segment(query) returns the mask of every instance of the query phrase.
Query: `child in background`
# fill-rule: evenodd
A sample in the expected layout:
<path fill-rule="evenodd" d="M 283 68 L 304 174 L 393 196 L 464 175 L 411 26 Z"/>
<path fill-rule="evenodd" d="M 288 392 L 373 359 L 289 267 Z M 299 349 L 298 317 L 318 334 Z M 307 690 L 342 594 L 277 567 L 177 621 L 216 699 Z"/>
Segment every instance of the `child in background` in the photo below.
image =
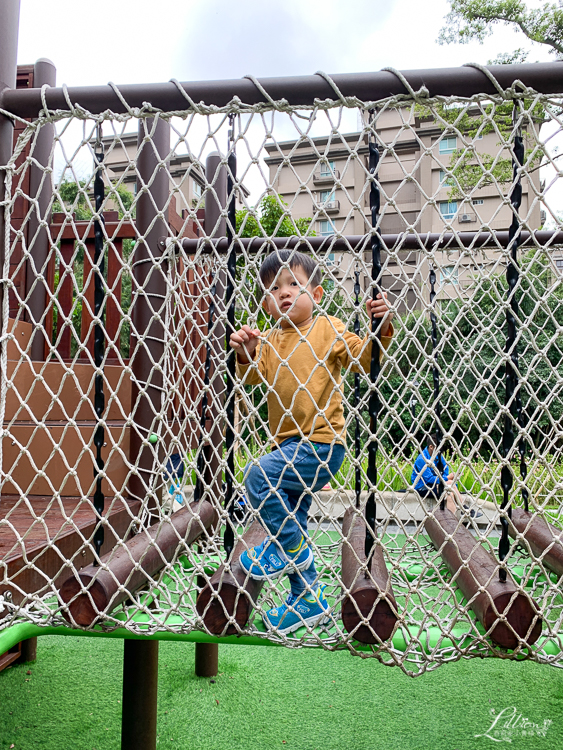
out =
<path fill-rule="evenodd" d="M 263 308 L 277 323 L 270 331 L 261 332 L 246 325 L 231 335 L 230 344 L 237 354 L 237 372 L 245 385 L 267 384 L 269 425 L 276 448 L 245 468 L 245 482 L 248 500 L 270 533 L 262 544 L 242 553 L 239 563 L 252 579 L 269 580 L 288 574 L 292 592 L 283 605 L 268 611 L 264 617 L 265 625 L 287 634 L 306 624 L 311 627 L 328 621 L 328 605 L 321 590 L 307 532 L 307 519 L 312 500 L 311 492 L 319 491 L 338 471 L 345 456 L 345 422 L 342 402 L 341 371 L 351 365 L 353 370 L 369 373 L 371 356 L 370 335 L 362 338 L 345 329 L 343 322 L 333 316 L 313 315 L 323 296 L 320 268 L 312 257 L 294 251 L 273 251 L 262 264 L 259 274 L 264 293 Z M 385 296 L 366 302 L 367 316 L 381 318 L 381 346 L 386 350 L 393 334 L 392 319 Z"/>

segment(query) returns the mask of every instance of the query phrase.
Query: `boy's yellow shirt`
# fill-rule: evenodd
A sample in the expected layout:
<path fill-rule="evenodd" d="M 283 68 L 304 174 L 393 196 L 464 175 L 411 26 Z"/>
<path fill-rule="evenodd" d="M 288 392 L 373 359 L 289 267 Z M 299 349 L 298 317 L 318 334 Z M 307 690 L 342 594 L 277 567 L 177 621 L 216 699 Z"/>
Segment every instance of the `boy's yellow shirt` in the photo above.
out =
<path fill-rule="evenodd" d="M 311 323 L 300 328 L 276 328 L 263 332 L 253 363 L 242 365 L 237 361 L 237 372 L 244 385 L 267 384 L 269 388 L 267 397 L 270 428 L 273 439 L 279 444 L 288 438 L 298 436 L 319 443 L 345 442 L 345 423 L 342 399 L 342 369 L 370 373 L 371 346 L 369 337 L 361 338 L 346 329 L 345 324 L 336 317 L 317 315 Z M 384 350 L 389 346 L 393 333 L 393 327 L 381 341 Z"/>

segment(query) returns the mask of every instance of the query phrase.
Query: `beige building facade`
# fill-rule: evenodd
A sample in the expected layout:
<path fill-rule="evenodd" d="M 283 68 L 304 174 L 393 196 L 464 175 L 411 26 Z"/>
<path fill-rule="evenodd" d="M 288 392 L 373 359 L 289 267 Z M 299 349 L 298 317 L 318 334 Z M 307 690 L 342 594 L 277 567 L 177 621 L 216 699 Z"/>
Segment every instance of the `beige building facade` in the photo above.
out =
<path fill-rule="evenodd" d="M 462 200 L 453 196 L 452 154 L 471 144 L 477 153 L 495 155 L 499 152 L 498 135 L 493 133 L 468 138 L 445 131 L 432 120 L 418 119 L 411 109 L 387 110 L 379 115 L 376 128 L 381 157 L 378 173 L 381 194 L 380 229 L 385 236 L 407 232 L 423 234 L 429 233 L 508 230 L 514 214 L 506 195 L 511 186 L 494 184 L 465 191 Z M 369 203 L 369 150 L 366 133 L 356 132 L 300 141 L 282 142 L 266 146 L 271 188 L 287 203 L 294 218 L 311 217 L 314 231 L 320 235 L 363 235 L 371 231 L 371 217 Z M 384 269 L 383 284 L 401 312 L 421 306 L 421 300 L 429 297 L 429 268 L 424 251 L 400 250 L 382 255 Z M 437 252 L 434 257 L 437 277 L 436 298 L 445 300 L 468 294 L 476 273 L 485 265 L 495 264 L 500 256 L 499 251 L 489 250 L 478 257 L 466 252 Z M 523 194 L 520 215 L 526 229 L 538 229 L 542 223 L 539 174 L 537 170 L 522 179 Z M 337 281 L 351 294 L 353 285 L 354 259 L 350 253 L 336 253 L 326 261 Z M 364 289 L 369 286 L 370 280 L 364 272 L 361 279 Z M 372 253 L 366 253 L 364 263 L 369 267 Z M 510 159 L 510 153 L 506 148 L 501 156 Z"/>

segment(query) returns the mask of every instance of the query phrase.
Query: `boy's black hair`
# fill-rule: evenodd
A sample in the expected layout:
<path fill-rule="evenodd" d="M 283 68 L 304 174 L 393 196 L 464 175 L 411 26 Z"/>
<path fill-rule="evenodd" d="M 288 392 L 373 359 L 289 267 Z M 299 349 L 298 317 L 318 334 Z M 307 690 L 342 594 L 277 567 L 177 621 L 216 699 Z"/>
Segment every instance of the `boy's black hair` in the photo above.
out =
<path fill-rule="evenodd" d="M 434 437 L 432 435 L 428 434 L 426 438 L 426 443 L 427 447 L 431 446 L 436 447 L 436 441 Z"/>
<path fill-rule="evenodd" d="M 309 280 L 309 284 L 315 287 L 319 286 L 321 282 L 322 276 L 320 268 L 315 259 L 301 252 L 289 250 L 275 250 L 268 255 L 262 264 L 259 271 L 259 275 L 262 286 L 265 290 L 272 284 L 284 264 L 288 264 L 290 269 L 301 268 L 305 271 Z"/>

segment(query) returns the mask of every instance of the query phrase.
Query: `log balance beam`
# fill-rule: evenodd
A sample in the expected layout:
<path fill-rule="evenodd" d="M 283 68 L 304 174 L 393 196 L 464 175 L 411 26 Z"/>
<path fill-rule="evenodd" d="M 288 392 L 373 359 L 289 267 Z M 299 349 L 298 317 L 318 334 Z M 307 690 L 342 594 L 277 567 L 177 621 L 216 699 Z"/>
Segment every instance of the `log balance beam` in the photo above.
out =
<path fill-rule="evenodd" d="M 342 581 L 346 591 L 342 604 L 342 619 L 344 627 L 357 641 L 366 644 L 376 644 L 387 640 L 392 636 L 398 619 L 397 608 L 381 545 L 377 543 L 373 546 L 368 576 L 366 573 L 366 561 L 365 550 L 366 524 L 364 519 L 355 508 L 348 508 L 344 515 L 342 531 L 343 535 L 342 558 Z"/>
<path fill-rule="evenodd" d="M 505 583 L 498 579 L 499 563 L 465 527 L 460 525 L 452 511 L 437 509 L 425 522 L 425 529 L 436 549 L 440 553 L 454 580 L 482 625 L 496 644 L 506 649 L 516 649 L 522 639 L 528 646 L 534 644 L 541 634 L 542 622 L 535 604 L 527 595 L 520 591 L 508 571 Z"/>
<path fill-rule="evenodd" d="M 511 519 L 512 523 L 509 522 L 509 533 L 515 540 L 519 534 L 525 539 L 536 558 L 541 559 L 542 563 L 560 577 L 563 575 L 563 531 L 557 528 L 540 517 L 524 510 L 525 509 L 516 507 L 512 509 Z"/>
<path fill-rule="evenodd" d="M 239 564 L 240 554 L 245 550 L 262 543 L 266 536 L 266 531 L 258 521 L 255 520 L 234 548 L 229 566 L 222 564 L 201 591 L 196 602 L 196 610 L 201 617 L 207 630 L 214 635 L 234 635 L 246 626 L 261 590 L 264 582 L 251 579 Z"/>
<path fill-rule="evenodd" d="M 144 585 L 168 562 L 172 560 L 177 551 L 179 544 L 190 545 L 211 527 L 216 521 L 216 511 L 208 501 L 201 501 L 182 509 L 139 533 L 122 546 L 118 546 L 102 557 L 100 566 L 89 565 L 65 580 L 59 590 L 59 596 L 68 607 L 64 614 L 67 620 L 88 628 L 100 617 L 108 614 L 140 587 Z"/>

